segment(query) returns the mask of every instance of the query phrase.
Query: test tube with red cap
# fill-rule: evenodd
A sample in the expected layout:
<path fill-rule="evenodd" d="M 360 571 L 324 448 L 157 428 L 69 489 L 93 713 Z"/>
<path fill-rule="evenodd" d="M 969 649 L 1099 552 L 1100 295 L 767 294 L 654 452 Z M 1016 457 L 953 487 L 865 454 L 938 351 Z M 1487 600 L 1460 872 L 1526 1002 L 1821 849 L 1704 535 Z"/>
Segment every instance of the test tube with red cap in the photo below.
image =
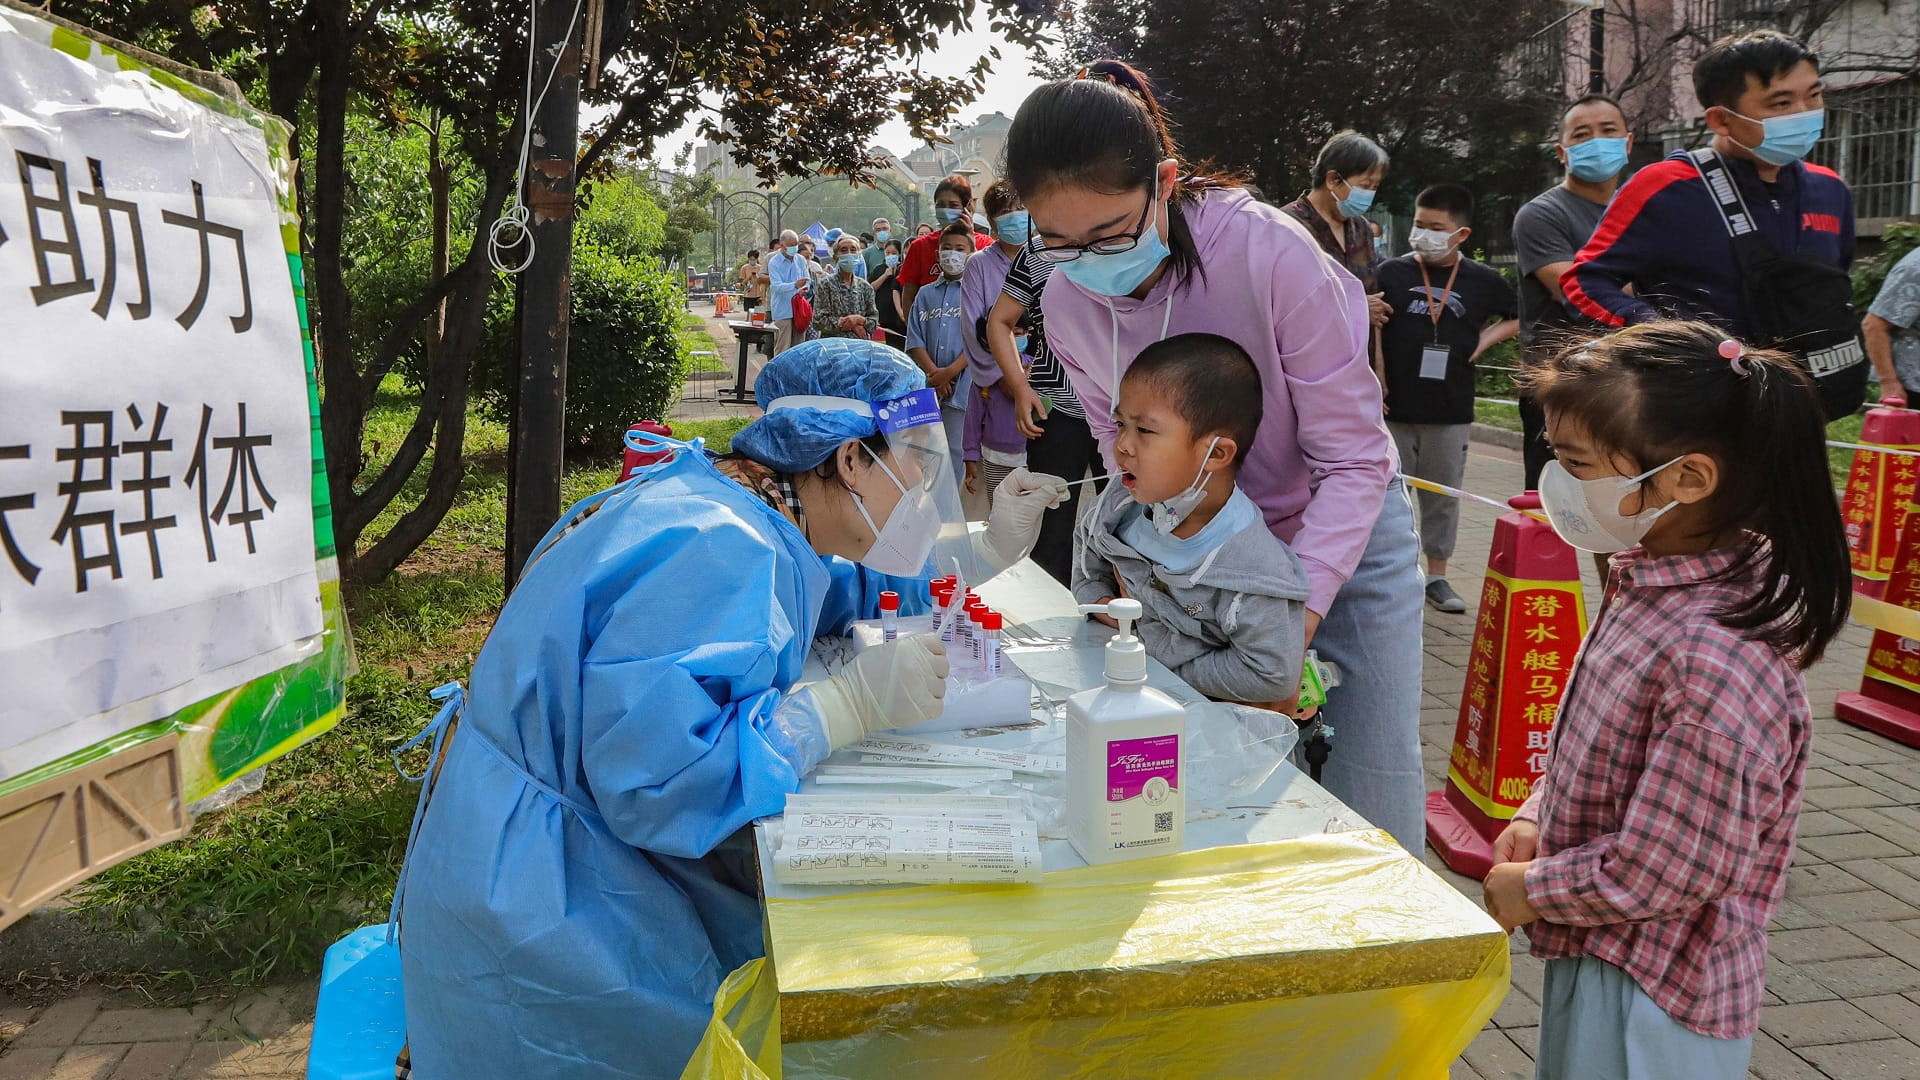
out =
<path fill-rule="evenodd" d="M 953 600 L 953 583 L 937 579 L 931 587 L 932 591 L 936 625 L 941 627 L 941 638 L 943 645 L 951 646 L 955 638 L 955 628 L 951 623 L 947 623 L 943 617 Z"/>
<path fill-rule="evenodd" d="M 977 674 L 984 672 L 984 619 L 989 611 L 983 601 L 975 598 L 969 601 L 965 609 L 969 631 L 969 635 L 966 645 L 966 660 L 969 670 Z"/>
<path fill-rule="evenodd" d="M 883 641 L 892 642 L 898 638 L 898 620 L 900 605 L 900 596 L 898 592 L 889 590 L 880 592 L 879 607 Z"/>
<path fill-rule="evenodd" d="M 989 611 L 985 612 L 982 620 L 983 656 L 983 673 L 987 679 L 997 679 L 1000 675 L 1000 652 L 1003 617 L 1000 613 Z"/>

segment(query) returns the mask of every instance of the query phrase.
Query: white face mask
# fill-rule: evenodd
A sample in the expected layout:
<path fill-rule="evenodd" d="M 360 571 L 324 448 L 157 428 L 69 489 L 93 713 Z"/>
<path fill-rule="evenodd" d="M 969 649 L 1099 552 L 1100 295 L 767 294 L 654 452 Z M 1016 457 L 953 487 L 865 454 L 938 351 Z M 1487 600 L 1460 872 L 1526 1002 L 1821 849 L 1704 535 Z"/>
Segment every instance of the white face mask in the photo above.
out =
<path fill-rule="evenodd" d="M 925 487 L 906 488 L 885 462 L 868 449 L 867 453 L 903 494 L 882 527 L 875 524 L 858 492 L 848 489 L 860 514 L 876 537 L 869 551 L 857 561 L 876 572 L 897 576 L 918 576 L 925 570 L 942 525 L 941 515 Z"/>
<path fill-rule="evenodd" d="M 1459 230 L 1447 231 L 1425 229 L 1416 227 L 1409 231 L 1409 244 L 1412 250 L 1425 261 L 1435 261 L 1446 258 L 1452 250 L 1454 234 Z"/>
<path fill-rule="evenodd" d="M 1170 534 L 1207 496 L 1206 486 L 1210 478 L 1205 466 L 1213 451 L 1218 445 L 1219 437 L 1214 437 L 1210 443 L 1200 469 L 1193 481 L 1186 489 L 1166 500 L 1153 504 L 1153 522 L 1161 534 Z"/>
<path fill-rule="evenodd" d="M 948 276 L 960 276 L 964 271 L 968 256 L 963 252 L 948 250 L 938 251 L 938 262 L 943 273 Z"/>
<path fill-rule="evenodd" d="M 1632 515 L 1621 514 L 1618 506 L 1625 497 L 1642 489 L 1645 480 L 1683 459 L 1679 457 L 1635 477 L 1611 476 L 1582 481 L 1573 476 L 1556 460 L 1547 462 L 1540 475 L 1538 492 L 1552 528 L 1569 545 L 1588 552 L 1607 554 L 1624 550 L 1638 544 L 1659 518 L 1678 505 L 1677 501 Z"/>

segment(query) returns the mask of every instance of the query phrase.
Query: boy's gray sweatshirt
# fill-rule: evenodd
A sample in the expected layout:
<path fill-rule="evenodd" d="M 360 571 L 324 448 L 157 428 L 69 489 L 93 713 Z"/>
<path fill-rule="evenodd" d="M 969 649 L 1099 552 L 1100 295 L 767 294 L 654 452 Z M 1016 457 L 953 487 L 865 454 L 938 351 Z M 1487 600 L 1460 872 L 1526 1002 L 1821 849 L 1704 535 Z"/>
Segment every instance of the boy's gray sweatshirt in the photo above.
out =
<path fill-rule="evenodd" d="M 1291 699 L 1298 687 L 1304 658 L 1305 615 L 1309 586 L 1303 565 L 1290 548 L 1271 533 L 1257 513 L 1252 524 L 1232 535 L 1189 572 L 1179 573 L 1154 565 L 1120 538 L 1119 531 L 1128 514 L 1141 509 L 1122 485 L 1110 484 L 1077 528 L 1072 592 L 1080 603 L 1095 603 L 1121 594 L 1115 583 L 1116 570 L 1127 594 L 1146 608 L 1139 631 L 1149 653 L 1199 691 L 1217 699 L 1253 703 Z"/>

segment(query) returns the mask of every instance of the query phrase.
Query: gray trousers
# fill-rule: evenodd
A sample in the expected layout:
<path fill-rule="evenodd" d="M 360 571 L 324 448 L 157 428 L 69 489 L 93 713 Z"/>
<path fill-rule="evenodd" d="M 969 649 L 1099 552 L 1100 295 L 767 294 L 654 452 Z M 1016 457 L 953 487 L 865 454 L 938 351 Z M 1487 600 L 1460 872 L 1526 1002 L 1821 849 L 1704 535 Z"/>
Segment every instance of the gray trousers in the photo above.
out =
<path fill-rule="evenodd" d="M 1656 1004 L 1626 972 L 1594 957 L 1548 959 L 1546 964 L 1535 1080 L 1742 1080 L 1747 1074 L 1753 1038 L 1725 1039 L 1703 1035 L 1682 1026 Z"/>
<path fill-rule="evenodd" d="M 1462 487 L 1472 424 L 1442 425 L 1401 423 L 1388 420 L 1388 428 L 1398 447 L 1402 474 L 1452 487 Z M 1459 498 L 1426 491 L 1419 491 L 1419 531 L 1423 555 L 1433 559 L 1448 560 L 1453 554 L 1459 518 Z"/>
<path fill-rule="evenodd" d="M 1386 830 L 1418 860 L 1425 851 L 1425 787 L 1419 731 L 1421 693 L 1423 604 L 1422 579 L 1418 571 L 1412 507 L 1403 481 L 1397 476 L 1388 485 L 1385 500 L 1359 565 L 1337 594 L 1312 643 L 1322 659 L 1339 665 L 1344 683 L 1328 691 L 1327 722 L 1335 728 L 1334 747 L 1323 773 L 1324 787 L 1371 823 Z M 1304 759 L 1296 750 L 1296 763 L 1304 770 Z"/>

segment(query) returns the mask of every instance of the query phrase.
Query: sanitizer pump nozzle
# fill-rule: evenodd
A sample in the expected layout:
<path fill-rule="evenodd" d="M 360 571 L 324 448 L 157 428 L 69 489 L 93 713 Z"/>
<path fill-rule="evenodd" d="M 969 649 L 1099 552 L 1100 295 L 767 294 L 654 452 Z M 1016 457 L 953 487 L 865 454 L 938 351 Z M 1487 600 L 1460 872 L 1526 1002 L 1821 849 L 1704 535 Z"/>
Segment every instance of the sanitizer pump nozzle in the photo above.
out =
<path fill-rule="evenodd" d="M 1104 604 L 1079 605 L 1080 612 L 1107 614 L 1118 623 L 1118 633 L 1106 644 L 1104 673 L 1110 684 L 1144 684 L 1147 676 L 1146 651 L 1143 643 L 1133 631 L 1134 624 L 1145 614 L 1141 602 L 1128 598 L 1116 598 Z"/>

